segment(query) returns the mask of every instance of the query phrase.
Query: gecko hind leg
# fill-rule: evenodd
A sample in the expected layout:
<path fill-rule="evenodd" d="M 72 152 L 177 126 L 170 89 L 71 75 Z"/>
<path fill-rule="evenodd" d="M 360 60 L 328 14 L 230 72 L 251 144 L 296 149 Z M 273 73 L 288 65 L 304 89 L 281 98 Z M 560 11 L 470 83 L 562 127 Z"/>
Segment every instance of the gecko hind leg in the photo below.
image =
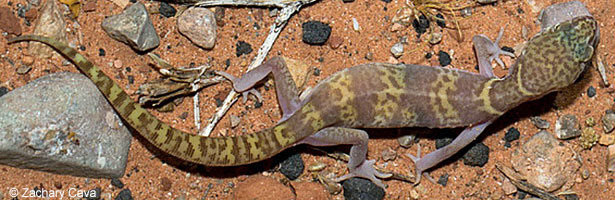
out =
<path fill-rule="evenodd" d="M 495 77 L 491 64 L 494 59 L 500 66 L 505 67 L 502 61 L 498 56 L 503 55 L 514 57 L 516 56 L 512 53 L 502 50 L 499 46 L 500 39 L 503 37 L 504 28 L 502 28 L 499 33 L 497 38 L 495 42 L 491 41 L 488 37 L 482 34 L 477 35 L 472 38 L 473 45 L 475 49 L 477 57 L 479 68 L 479 73 L 487 77 Z"/>
<path fill-rule="evenodd" d="M 295 83 L 293 80 L 291 75 L 283 58 L 279 57 L 273 57 L 254 69 L 249 71 L 240 78 L 238 78 L 225 72 L 216 72 L 220 75 L 223 76 L 232 82 L 235 90 L 242 93 L 245 102 L 248 95 L 253 93 L 258 99 L 258 101 L 262 101 L 261 94 L 252 87 L 262 81 L 270 74 L 272 74 L 274 79 L 278 101 L 283 113 L 282 120 L 286 119 L 291 114 L 298 109 L 300 101 L 299 100 L 299 92 Z"/>
<path fill-rule="evenodd" d="M 417 151 L 419 155 L 415 157 L 414 155 L 406 154 L 412 159 L 415 164 L 416 180 L 415 184 L 420 183 L 421 175 L 427 170 L 453 155 L 472 142 L 481 134 L 486 127 L 492 123 L 492 120 L 485 122 L 472 126 L 466 128 L 449 144 L 428 154 L 424 157 L 420 157 L 420 146 L 418 151 Z"/>
<path fill-rule="evenodd" d="M 351 144 L 352 146 L 350 152 L 350 158 L 347 166 L 349 170 L 348 174 L 341 176 L 334 180 L 337 182 L 342 181 L 354 177 L 359 177 L 367 179 L 371 181 L 380 187 L 385 188 L 384 183 L 378 178 L 387 178 L 391 176 L 391 174 L 386 174 L 378 172 L 374 167 L 375 160 L 366 160 L 367 148 L 369 136 L 365 131 L 357 129 L 338 127 L 329 127 L 320 130 L 316 133 L 302 140 L 300 143 L 308 144 L 314 146 L 331 146 L 343 144 Z"/>

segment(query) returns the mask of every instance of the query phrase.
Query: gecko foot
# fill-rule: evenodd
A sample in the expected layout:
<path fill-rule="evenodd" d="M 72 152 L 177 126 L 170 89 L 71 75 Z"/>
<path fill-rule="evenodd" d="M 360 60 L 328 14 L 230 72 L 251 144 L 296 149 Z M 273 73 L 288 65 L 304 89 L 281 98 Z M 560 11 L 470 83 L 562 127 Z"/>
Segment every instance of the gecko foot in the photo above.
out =
<path fill-rule="evenodd" d="M 473 37 L 473 42 L 478 51 L 485 51 L 479 53 L 481 57 L 483 56 L 490 62 L 494 60 L 502 67 L 505 67 L 504 63 L 499 57 L 500 55 L 504 55 L 512 57 L 516 56 L 512 53 L 501 49 L 499 43 L 502 37 L 504 32 L 504 28 L 501 28 L 497 38 L 495 42 L 493 42 L 487 37 L 483 35 L 478 35 Z M 482 57 L 478 59 L 483 59 Z"/>
<path fill-rule="evenodd" d="M 411 154 L 405 154 L 410 158 L 411 158 L 414 163 L 415 163 L 416 179 L 414 183 L 414 185 L 415 185 L 419 184 L 422 176 L 425 176 L 426 179 L 435 184 L 436 183 L 437 183 L 429 174 L 429 173 L 424 171 L 427 169 L 420 168 L 418 163 L 422 162 L 421 161 L 421 149 L 420 144 L 417 143 L 417 156 L 415 156 Z"/>
<path fill-rule="evenodd" d="M 349 168 L 349 173 L 340 177 L 335 179 L 336 183 L 350 178 L 357 177 L 363 178 L 367 179 L 371 181 L 381 188 L 385 188 L 385 187 L 384 183 L 378 178 L 388 178 L 392 176 L 392 174 L 388 174 L 382 173 L 376 170 L 374 167 L 375 160 L 365 160 L 363 163 L 358 166 L 354 168 Z"/>
<path fill-rule="evenodd" d="M 262 102 L 262 95 L 256 89 L 252 88 L 244 91 L 239 91 L 243 97 L 243 103 L 245 103 L 249 94 L 253 94 L 257 99 L 258 102 Z M 236 89 L 235 86 L 236 81 L 239 80 L 238 78 L 228 73 L 221 71 L 215 71 L 215 73 L 226 78 L 227 79 L 231 82 L 233 83 L 233 88 Z"/>

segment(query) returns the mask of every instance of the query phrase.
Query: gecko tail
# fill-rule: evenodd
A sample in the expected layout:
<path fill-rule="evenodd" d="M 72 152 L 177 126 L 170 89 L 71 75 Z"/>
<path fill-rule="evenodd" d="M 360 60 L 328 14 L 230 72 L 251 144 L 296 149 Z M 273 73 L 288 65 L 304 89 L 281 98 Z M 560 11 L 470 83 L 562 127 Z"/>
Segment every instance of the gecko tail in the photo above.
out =
<path fill-rule="evenodd" d="M 26 35 L 9 39 L 7 43 L 12 43 L 24 41 L 36 41 L 44 43 L 58 51 L 69 60 L 96 85 L 123 120 L 156 147 L 169 154 L 187 161 L 208 166 L 237 166 L 257 162 L 268 158 L 289 147 L 298 140 L 288 130 L 287 123 L 283 122 L 271 128 L 254 133 L 239 136 L 217 137 L 207 137 L 191 134 L 174 128 L 158 119 L 134 101 L 130 97 L 122 88 L 91 62 L 72 48 L 61 42 L 52 38 L 32 35 Z"/>

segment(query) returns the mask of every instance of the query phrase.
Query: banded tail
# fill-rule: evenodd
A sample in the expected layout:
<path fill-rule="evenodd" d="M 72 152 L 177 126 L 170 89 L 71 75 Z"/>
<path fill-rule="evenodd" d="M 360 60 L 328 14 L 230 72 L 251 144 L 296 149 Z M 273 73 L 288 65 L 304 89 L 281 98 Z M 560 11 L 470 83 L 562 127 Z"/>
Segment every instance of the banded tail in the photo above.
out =
<path fill-rule="evenodd" d="M 69 60 L 96 85 L 121 117 L 151 143 L 163 151 L 184 160 L 209 166 L 234 166 L 252 163 L 266 159 L 285 149 L 300 139 L 291 134 L 285 133 L 291 129 L 283 128 L 289 125 L 283 122 L 274 127 L 257 132 L 240 136 L 220 137 L 205 137 L 184 132 L 174 128 L 156 118 L 137 103 L 130 99 L 129 95 L 117 84 L 105 74 L 96 66 L 75 50 L 52 38 L 30 35 L 9 39 L 8 43 L 27 41 L 36 41 L 44 43 L 54 48 Z"/>

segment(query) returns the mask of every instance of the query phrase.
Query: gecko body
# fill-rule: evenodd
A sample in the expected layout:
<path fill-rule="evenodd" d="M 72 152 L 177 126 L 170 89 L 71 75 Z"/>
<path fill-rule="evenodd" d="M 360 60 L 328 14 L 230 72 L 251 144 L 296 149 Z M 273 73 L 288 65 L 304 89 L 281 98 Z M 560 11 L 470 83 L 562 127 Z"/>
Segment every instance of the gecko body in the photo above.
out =
<path fill-rule="evenodd" d="M 235 89 L 240 92 L 249 91 L 258 82 L 272 72 L 276 85 L 276 90 L 283 115 L 281 120 L 275 126 L 254 133 L 228 137 L 203 137 L 178 130 L 159 120 L 132 100 L 123 89 L 83 56 L 67 46 L 53 39 L 36 36 L 22 36 L 10 39 L 8 43 L 31 40 L 46 43 L 60 52 L 71 61 L 87 76 L 92 80 L 124 120 L 145 138 L 163 151 L 184 160 L 209 166 L 237 166 L 264 160 L 291 146 L 302 143 L 320 146 L 351 144 L 349 172 L 337 180 L 353 177 L 366 177 L 382 187 L 382 182 L 377 177 L 385 177 L 372 167 L 374 160 L 366 160 L 368 135 L 361 128 L 427 127 L 432 128 L 469 127 L 450 145 L 424 157 L 414 159 L 419 173 L 447 158 L 471 141 L 494 119 L 523 102 L 534 99 L 572 84 L 584 69 L 583 63 L 589 61 L 593 54 L 593 46 L 596 42 L 597 26 L 593 17 L 579 17 L 551 27 L 533 37 L 506 77 L 501 79 L 496 77 L 447 68 L 396 64 L 374 63 L 355 66 L 338 72 L 319 83 L 304 100 L 299 100 L 296 87 L 286 68 L 284 60 L 278 57 L 272 59 L 246 74 L 241 79 L 221 73 L 233 81 Z M 480 66 L 482 70 L 491 70 L 489 66 Z"/>

